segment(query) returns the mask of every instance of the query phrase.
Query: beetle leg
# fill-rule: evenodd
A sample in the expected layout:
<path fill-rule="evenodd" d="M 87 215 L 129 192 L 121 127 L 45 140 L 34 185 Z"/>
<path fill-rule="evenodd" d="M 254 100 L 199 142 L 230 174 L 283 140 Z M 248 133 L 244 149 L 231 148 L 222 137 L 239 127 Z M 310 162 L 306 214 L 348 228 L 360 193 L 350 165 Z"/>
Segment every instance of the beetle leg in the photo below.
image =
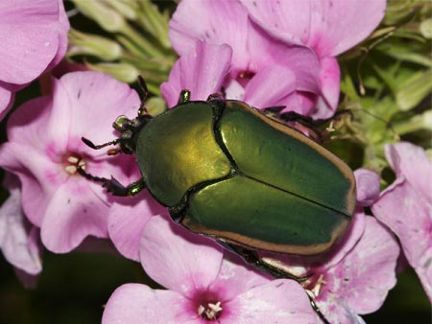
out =
<path fill-rule="evenodd" d="M 86 172 L 81 167 L 77 167 L 77 172 L 82 176 L 89 180 L 96 182 L 102 185 L 102 187 L 106 188 L 108 192 L 115 196 L 133 196 L 137 194 L 141 191 L 146 188 L 145 182 L 141 177 L 141 179 L 126 186 L 123 186 L 118 180 L 113 177 L 110 179 L 95 176 L 90 174 Z"/>
<path fill-rule="evenodd" d="M 319 318 L 323 321 L 324 324 L 330 324 L 330 323 L 321 311 L 318 306 L 316 302 L 315 296 L 313 292 L 307 289 L 305 289 L 306 294 L 308 297 L 311 305 L 314 310 L 317 314 Z"/>
<path fill-rule="evenodd" d="M 282 279 L 291 279 L 295 280 L 300 283 L 308 279 L 308 277 L 299 277 L 284 271 L 268 264 L 264 262 L 260 259 L 255 251 L 244 248 L 224 241 L 218 240 L 219 244 L 220 244 L 231 251 L 242 257 L 246 262 L 271 275 L 275 278 Z M 315 296 L 312 291 L 305 289 L 305 291 L 309 299 L 311 305 L 314 310 L 320 318 L 325 324 L 330 324 L 321 311 L 316 303 Z"/>
<path fill-rule="evenodd" d="M 223 101 L 224 99 L 223 95 L 220 93 L 213 93 L 208 96 L 207 101 L 219 100 Z"/>
<path fill-rule="evenodd" d="M 86 145 L 95 150 L 98 150 L 103 148 L 107 146 L 115 145 L 119 143 L 120 139 L 117 139 L 103 144 L 97 145 L 96 146 L 93 142 L 86 138 L 82 137 L 81 138 L 81 139 Z"/>
<path fill-rule="evenodd" d="M 269 264 L 260 259 L 258 255 L 255 251 L 233 244 L 223 241 L 219 240 L 218 242 L 225 247 L 236 254 L 243 258 L 245 262 L 252 265 L 260 270 L 265 272 L 271 275 L 275 278 L 284 279 L 291 279 L 295 280 L 300 283 L 308 279 L 308 277 L 300 277 L 292 274 Z"/>
<path fill-rule="evenodd" d="M 180 94 L 178 101 L 178 104 L 186 103 L 190 101 L 191 94 L 190 90 L 185 89 L 181 91 Z"/>

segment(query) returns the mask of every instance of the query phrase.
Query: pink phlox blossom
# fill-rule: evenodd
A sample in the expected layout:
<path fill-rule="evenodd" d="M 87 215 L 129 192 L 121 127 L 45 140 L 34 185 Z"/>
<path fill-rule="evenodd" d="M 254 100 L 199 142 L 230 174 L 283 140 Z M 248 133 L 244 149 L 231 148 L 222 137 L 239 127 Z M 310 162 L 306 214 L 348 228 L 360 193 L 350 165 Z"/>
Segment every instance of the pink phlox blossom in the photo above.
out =
<path fill-rule="evenodd" d="M 5 202 L 0 206 L 0 248 L 6 260 L 17 269 L 21 270 L 30 275 L 38 275 L 42 270 L 42 266 L 40 246 L 39 230 L 34 226 L 28 223 L 23 213 L 21 206 L 21 192 L 19 182 L 17 178 L 10 174 L 6 174 L 5 186 L 9 191 L 9 196 Z"/>
<path fill-rule="evenodd" d="M 288 45 L 296 44 L 313 49 L 319 59 L 320 64 L 319 79 L 321 87 L 321 94 L 316 103 L 316 110 L 313 116 L 317 118 L 327 118 L 332 115 L 338 103 L 340 70 L 335 56 L 348 50 L 367 38 L 378 25 L 384 16 L 386 7 L 386 0 L 366 0 L 362 1 L 352 0 L 325 0 L 321 1 L 309 0 L 293 0 L 289 1 L 271 0 L 239 0 L 247 9 L 250 18 L 270 35 Z"/>
<path fill-rule="evenodd" d="M 408 262 L 415 270 L 430 300 L 432 301 L 432 163 L 422 148 L 406 142 L 402 142 L 392 145 L 386 145 L 385 150 L 387 159 L 396 175 L 396 180 L 386 189 L 382 192 L 377 202 L 371 207 L 375 216 L 398 236 L 405 256 Z"/>
<path fill-rule="evenodd" d="M 67 33 L 69 29 L 69 23 L 65 11 L 62 0 L 2 0 L 0 4 L 0 38 L 1 42 L 0 53 L 0 119 L 2 119 L 11 105 L 14 92 L 35 79 L 45 71 L 58 63 L 64 56 L 67 46 Z"/>
<path fill-rule="evenodd" d="M 225 257 L 220 247 L 207 238 L 193 234 L 159 216 L 155 216 L 150 219 L 144 228 L 141 244 L 141 263 L 149 276 L 169 290 L 155 290 L 141 284 L 126 284 L 120 287 L 113 293 L 105 307 L 102 323 L 106 324 L 115 323 L 207 323 L 211 322 L 220 323 L 315 323 L 319 322 L 302 287 L 294 281 L 284 279 L 272 281 L 247 268 L 232 256 Z"/>
<path fill-rule="evenodd" d="M 243 100 L 259 108 L 285 106 L 280 112 L 294 111 L 317 118 L 328 118 L 333 114 L 337 106 L 339 95 L 340 69 L 334 56 L 348 49 L 367 37 L 384 16 L 385 0 L 369 1 L 365 5 L 352 1 L 262 1 L 251 1 L 207 0 L 198 2 L 191 0 L 184 0 L 178 6 L 170 23 L 170 38 L 175 49 L 182 57 L 193 52 L 198 41 L 219 45 L 228 44 L 233 51 L 230 72 L 222 83 L 227 98 Z M 196 55 L 197 60 L 202 59 Z M 205 69 L 200 73 L 206 73 Z"/>
<path fill-rule="evenodd" d="M 147 190 L 136 196 L 127 198 L 121 197 L 114 202 L 109 211 L 108 222 L 108 233 L 111 240 L 116 248 L 123 256 L 132 260 L 139 261 L 139 257 L 140 243 L 143 230 L 150 217 L 166 213 L 166 208 L 157 203 L 156 201 Z"/>
<path fill-rule="evenodd" d="M 193 53 L 199 41 L 207 44 L 220 45 L 227 44 L 232 50 L 232 58 L 230 65 L 229 73 L 221 84 L 228 99 L 236 99 L 243 100 L 259 108 L 276 107 L 283 111 L 294 111 L 304 114 L 310 115 L 313 108 L 316 97 L 320 90 L 319 79 L 319 60 L 313 51 L 303 46 L 287 45 L 271 37 L 249 19 L 246 9 L 237 1 L 217 1 L 209 0 L 197 2 L 187 0 L 180 3 L 170 23 L 170 38 L 175 49 L 182 57 Z M 206 67 L 200 62 L 195 62 L 205 68 L 194 72 L 196 77 L 198 73 L 207 74 Z M 198 61 L 202 60 L 201 56 L 197 55 L 193 58 Z M 199 20 L 192 18 L 200 16 Z"/>
<path fill-rule="evenodd" d="M 21 203 L 24 213 L 31 223 L 41 228 L 42 243 L 53 252 L 68 252 L 76 247 L 89 235 L 105 239 L 108 235 L 107 222 L 110 206 L 116 199 L 106 192 L 100 185 L 84 178 L 78 172 L 78 168 L 84 168 L 86 172 L 101 177 L 109 178 L 113 176 L 125 185 L 140 177 L 134 158 L 126 155 L 108 156 L 107 149 L 97 151 L 90 149 L 81 141 L 81 137 L 85 137 L 97 143 L 104 143 L 112 140 L 118 136 L 111 126 L 116 117 L 122 114 L 134 117 L 140 104 L 139 96 L 130 87 L 101 73 L 93 72 L 73 72 L 53 81 L 53 91 L 52 95 L 31 100 L 20 107 L 11 115 L 7 127 L 8 141 L 0 147 L 0 166 L 19 177 L 22 187 Z"/>

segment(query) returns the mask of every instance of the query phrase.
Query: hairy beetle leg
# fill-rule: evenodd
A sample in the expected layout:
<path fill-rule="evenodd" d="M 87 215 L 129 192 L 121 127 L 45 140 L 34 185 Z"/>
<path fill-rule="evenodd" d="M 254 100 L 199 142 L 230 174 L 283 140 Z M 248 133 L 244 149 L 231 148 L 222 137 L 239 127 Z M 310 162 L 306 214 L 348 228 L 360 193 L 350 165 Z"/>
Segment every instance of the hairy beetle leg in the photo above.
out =
<path fill-rule="evenodd" d="M 269 274 L 278 279 L 292 279 L 300 283 L 300 284 L 310 278 L 306 276 L 299 277 L 287 272 L 283 271 L 264 262 L 260 259 L 255 251 L 251 250 L 220 240 L 218 240 L 218 243 L 243 258 L 244 261 Z M 316 302 L 315 297 L 312 291 L 305 289 L 305 291 L 309 299 L 311 305 L 314 310 L 322 321 L 326 324 L 331 324 L 325 317 L 319 308 Z"/>

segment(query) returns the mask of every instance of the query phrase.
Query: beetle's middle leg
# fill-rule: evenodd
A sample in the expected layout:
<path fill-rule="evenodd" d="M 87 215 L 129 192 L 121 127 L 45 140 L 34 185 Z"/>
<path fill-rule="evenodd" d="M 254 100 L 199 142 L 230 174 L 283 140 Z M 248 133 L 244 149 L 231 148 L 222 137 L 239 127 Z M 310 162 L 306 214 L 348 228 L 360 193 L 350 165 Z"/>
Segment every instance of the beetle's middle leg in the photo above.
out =
<path fill-rule="evenodd" d="M 102 185 L 102 187 L 106 188 L 108 192 L 115 196 L 133 196 L 137 194 L 147 187 L 144 182 L 143 178 L 135 182 L 130 183 L 126 186 L 122 185 L 118 180 L 113 177 L 110 179 L 95 176 L 88 173 L 81 167 L 77 167 L 77 172 L 82 176 L 87 179 L 98 183 Z"/>
<path fill-rule="evenodd" d="M 251 250 L 234 244 L 219 240 L 218 242 L 222 245 L 228 249 L 241 257 L 247 263 L 252 265 L 260 270 L 269 274 L 275 278 L 282 279 L 291 279 L 295 280 L 300 283 L 307 280 L 310 277 L 306 276 L 297 276 L 267 263 L 260 259 L 256 251 Z"/>
<path fill-rule="evenodd" d="M 300 277 L 287 272 L 280 269 L 264 262 L 260 259 L 255 251 L 242 247 L 223 241 L 219 240 L 218 242 L 223 246 L 227 248 L 231 251 L 242 257 L 246 262 L 271 275 L 275 278 L 280 279 L 291 279 L 295 280 L 301 284 L 310 278 L 308 276 L 304 276 Z M 309 299 L 311 305 L 314 310 L 320 318 L 325 324 L 331 324 L 326 318 L 319 308 L 315 300 L 315 297 L 311 291 L 305 289 L 307 295 Z"/>

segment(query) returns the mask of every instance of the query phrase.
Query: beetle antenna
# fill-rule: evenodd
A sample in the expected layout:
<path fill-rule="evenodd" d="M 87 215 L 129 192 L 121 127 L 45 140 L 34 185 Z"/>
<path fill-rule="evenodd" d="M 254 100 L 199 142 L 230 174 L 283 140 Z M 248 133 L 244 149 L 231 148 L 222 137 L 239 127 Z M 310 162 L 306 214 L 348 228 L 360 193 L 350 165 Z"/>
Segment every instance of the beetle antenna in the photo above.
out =
<path fill-rule="evenodd" d="M 81 139 L 86 145 L 95 150 L 98 150 L 107 146 L 114 145 L 118 144 L 120 142 L 120 138 L 114 140 L 103 144 L 97 145 L 96 145 L 88 139 L 84 137 L 81 137 Z"/>

